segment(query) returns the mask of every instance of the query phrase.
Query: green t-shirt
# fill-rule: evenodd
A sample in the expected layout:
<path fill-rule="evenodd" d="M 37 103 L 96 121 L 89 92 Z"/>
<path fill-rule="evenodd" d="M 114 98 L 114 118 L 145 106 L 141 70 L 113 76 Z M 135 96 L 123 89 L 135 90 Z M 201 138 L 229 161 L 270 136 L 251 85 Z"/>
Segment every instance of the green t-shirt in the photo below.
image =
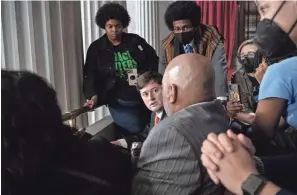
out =
<path fill-rule="evenodd" d="M 118 49 L 120 50 L 114 52 L 115 60 L 115 68 L 117 72 L 121 79 L 122 78 L 127 78 L 127 70 L 136 69 L 137 69 L 137 65 L 136 61 L 132 58 L 129 51 L 121 49 L 123 50 Z"/>
<path fill-rule="evenodd" d="M 117 81 L 114 93 L 115 97 L 120 99 L 127 100 L 139 100 L 140 96 L 139 92 L 137 91 L 135 86 L 130 86 L 129 83 L 128 78 L 127 71 L 133 69 L 137 69 L 137 63 L 131 56 L 129 50 L 122 44 L 116 46 L 115 45 L 113 49 L 114 53 L 114 64 L 117 74 Z"/>

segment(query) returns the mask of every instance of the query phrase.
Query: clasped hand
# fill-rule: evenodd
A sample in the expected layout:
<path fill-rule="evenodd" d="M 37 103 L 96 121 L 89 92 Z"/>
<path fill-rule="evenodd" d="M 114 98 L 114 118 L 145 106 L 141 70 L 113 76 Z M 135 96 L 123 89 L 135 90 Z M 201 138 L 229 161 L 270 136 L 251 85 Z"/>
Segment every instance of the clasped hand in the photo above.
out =
<path fill-rule="evenodd" d="M 229 190 L 233 193 L 238 194 L 242 194 L 241 185 L 251 173 L 258 174 L 253 157 L 255 149 L 250 139 L 241 134 L 237 135 L 230 130 L 228 132 L 217 135 L 213 133 L 210 133 L 205 141 L 204 141 L 201 149 L 202 153 L 201 157 L 202 163 L 207 169 L 209 175 L 213 182 L 217 184 L 221 183 Z"/>

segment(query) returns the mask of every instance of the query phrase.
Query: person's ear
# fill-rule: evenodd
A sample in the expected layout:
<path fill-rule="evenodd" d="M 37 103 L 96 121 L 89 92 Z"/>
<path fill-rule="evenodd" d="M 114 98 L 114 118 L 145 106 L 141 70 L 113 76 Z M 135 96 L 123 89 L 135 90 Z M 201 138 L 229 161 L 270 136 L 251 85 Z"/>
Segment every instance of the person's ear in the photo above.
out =
<path fill-rule="evenodd" d="M 177 98 L 177 86 L 173 84 L 174 85 L 170 85 L 169 87 L 168 94 L 169 99 L 169 103 L 174 104 L 176 102 Z"/>

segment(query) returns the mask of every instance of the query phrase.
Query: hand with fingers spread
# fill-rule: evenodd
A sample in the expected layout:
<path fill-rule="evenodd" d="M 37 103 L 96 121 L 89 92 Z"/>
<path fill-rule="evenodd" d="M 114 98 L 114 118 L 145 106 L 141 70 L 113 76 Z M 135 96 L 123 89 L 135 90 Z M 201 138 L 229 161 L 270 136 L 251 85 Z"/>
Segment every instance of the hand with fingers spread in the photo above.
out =
<path fill-rule="evenodd" d="M 233 118 L 234 117 L 235 117 L 237 113 L 242 112 L 244 108 L 243 104 L 241 104 L 238 102 L 231 100 L 229 102 L 228 100 L 226 107 L 229 117 Z"/>
<path fill-rule="evenodd" d="M 241 185 L 251 173 L 258 174 L 256 168 L 252 154 L 254 153 L 254 149 L 249 140 L 241 136 L 234 135 L 232 132 L 228 132 L 228 134 L 222 133 L 224 134 L 217 135 L 212 133 L 208 137 L 203 143 L 202 149 L 202 157 L 201 155 L 202 164 L 206 167 L 209 174 L 212 180 L 217 184 L 221 182 L 225 187 L 233 193 L 238 194 L 242 194 Z"/>

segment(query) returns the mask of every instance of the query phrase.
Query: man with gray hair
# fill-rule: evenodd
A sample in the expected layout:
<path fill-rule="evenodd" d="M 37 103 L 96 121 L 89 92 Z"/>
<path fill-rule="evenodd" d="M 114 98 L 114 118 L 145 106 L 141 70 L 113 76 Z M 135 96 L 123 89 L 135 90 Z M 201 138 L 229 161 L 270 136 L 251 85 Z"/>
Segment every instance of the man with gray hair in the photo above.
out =
<path fill-rule="evenodd" d="M 224 190 L 221 186 L 213 184 L 205 170 L 201 165 L 200 159 L 202 142 L 206 139 L 208 133 L 212 132 L 216 133 L 223 132 L 228 129 L 228 118 L 226 113 L 220 100 L 216 100 L 214 85 L 214 71 L 210 61 L 204 56 L 197 54 L 183 54 L 175 58 L 170 62 L 165 71 L 162 82 L 163 88 L 163 102 L 165 110 L 169 117 L 165 118 L 156 126 L 151 131 L 143 145 L 139 160 L 137 166 L 139 171 L 133 179 L 132 190 L 132 194 L 138 195 L 145 194 L 154 194 L 158 195 L 171 194 L 169 195 L 180 194 L 184 195 L 191 194 L 222 194 Z"/>

